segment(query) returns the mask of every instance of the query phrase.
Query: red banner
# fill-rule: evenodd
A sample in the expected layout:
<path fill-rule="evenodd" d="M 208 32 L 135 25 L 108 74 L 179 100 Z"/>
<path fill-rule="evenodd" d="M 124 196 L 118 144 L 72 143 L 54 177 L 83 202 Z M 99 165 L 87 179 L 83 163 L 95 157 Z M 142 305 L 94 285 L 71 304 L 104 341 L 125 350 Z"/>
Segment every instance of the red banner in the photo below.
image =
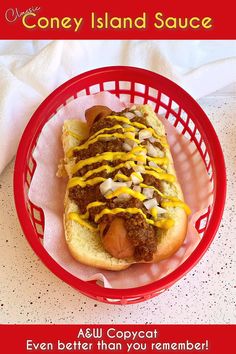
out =
<path fill-rule="evenodd" d="M 153 1 L 149 0 L 137 0 L 133 1 L 121 0 L 117 1 L 111 0 L 87 1 L 69 0 L 65 2 L 51 2 L 47 0 L 37 0 L 31 1 L 19 0 L 17 1 L 4 1 L 1 5 L 1 14 L 0 18 L 1 30 L 1 39 L 236 39 L 236 33 L 234 0 L 227 0 L 223 2 L 199 0 L 198 1 L 180 0 L 176 1 L 168 0 Z"/>
<path fill-rule="evenodd" d="M 82 353 L 105 353 L 109 352 L 118 353 L 172 353 L 184 353 L 189 352 L 193 353 L 222 354 L 224 353 L 231 354 L 235 353 L 235 343 L 234 338 L 236 333 L 235 326 L 231 325 L 4 325 L 0 326 L 1 334 L 1 352 L 5 354 L 10 354 L 15 353 L 20 354 L 34 352 L 73 353 L 77 352 Z"/>

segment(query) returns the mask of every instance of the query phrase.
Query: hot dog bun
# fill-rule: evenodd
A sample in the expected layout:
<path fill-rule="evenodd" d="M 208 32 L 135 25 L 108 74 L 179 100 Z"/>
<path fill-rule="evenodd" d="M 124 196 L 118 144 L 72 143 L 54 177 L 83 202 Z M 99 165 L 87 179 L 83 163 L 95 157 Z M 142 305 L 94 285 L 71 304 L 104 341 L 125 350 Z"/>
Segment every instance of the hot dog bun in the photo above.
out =
<path fill-rule="evenodd" d="M 126 268 L 137 261 L 132 257 L 119 259 L 113 256 L 105 250 L 99 232 L 90 230 L 68 217 L 69 213 L 74 212 L 79 212 L 77 205 L 70 198 L 67 190 L 65 198 L 65 205 L 64 224 L 66 241 L 69 249 L 73 257 L 80 262 L 87 265 L 103 269 L 118 271 Z M 174 226 L 167 230 L 159 230 L 157 245 L 157 250 L 153 256 L 153 262 L 158 262 L 171 256 L 179 249 L 185 239 L 187 228 L 187 216 L 184 209 L 178 206 L 172 207 L 167 206 L 166 209 L 171 217 L 174 221 Z M 66 120 L 63 127 L 62 139 L 65 156 L 64 164 L 69 178 L 72 178 L 72 168 L 75 162 L 73 157 L 66 157 L 66 152 L 75 146 L 80 142 L 80 135 L 85 140 L 89 132 L 89 127 L 86 123 L 82 123 L 77 120 Z M 149 105 L 143 105 L 137 107 L 145 116 L 147 123 L 156 131 L 158 135 L 165 137 L 165 130 L 163 125 Z M 183 194 L 180 186 L 177 180 L 170 184 L 161 180 L 162 189 L 165 194 L 173 196 L 183 201 Z M 165 147 L 165 154 L 169 161 L 167 169 L 167 173 L 176 176 L 171 153 L 168 147 Z"/>

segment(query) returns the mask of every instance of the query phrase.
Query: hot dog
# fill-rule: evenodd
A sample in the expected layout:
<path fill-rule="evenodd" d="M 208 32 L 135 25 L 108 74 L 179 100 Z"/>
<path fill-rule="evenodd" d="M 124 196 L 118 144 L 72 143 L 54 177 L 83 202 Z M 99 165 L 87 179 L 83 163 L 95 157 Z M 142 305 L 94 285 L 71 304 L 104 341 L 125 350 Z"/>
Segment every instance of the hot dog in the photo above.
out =
<path fill-rule="evenodd" d="M 85 115 L 88 126 L 90 128 L 96 120 L 103 118 L 105 116 L 109 115 L 112 111 L 112 110 L 105 106 L 97 105 L 86 110 Z"/>
<path fill-rule="evenodd" d="M 109 223 L 104 223 L 100 232 L 101 239 L 104 249 L 112 255 L 113 257 L 122 259 L 132 257 L 134 254 L 134 247 L 130 241 L 127 237 L 127 231 L 124 224 L 124 219 L 116 217 Z"/>
<path fill-rule="evenodd" d="M 63 128 L 62 139 L 65 154 L 64 163 L 69 179 L 66 192 L 64 221 L 66 240 L 70 251 L 77 260 L 88 265 L 111 270 L 120 270 L 138 262 L 156 262 L 169 257 L 177 251 L 185 239 L 187 227 L 187 215 L 191 212 L 184 202 L 182 192 L 175 173 L 173 162 L 163 125 L 149 105 L 141 105 L 128 108 L 121 112 L 112 112 L 109 107 L 101 106 L 93 106 L 85 112 L 87 124 L 87 133 L 78 120 L 65 121 Z"/>

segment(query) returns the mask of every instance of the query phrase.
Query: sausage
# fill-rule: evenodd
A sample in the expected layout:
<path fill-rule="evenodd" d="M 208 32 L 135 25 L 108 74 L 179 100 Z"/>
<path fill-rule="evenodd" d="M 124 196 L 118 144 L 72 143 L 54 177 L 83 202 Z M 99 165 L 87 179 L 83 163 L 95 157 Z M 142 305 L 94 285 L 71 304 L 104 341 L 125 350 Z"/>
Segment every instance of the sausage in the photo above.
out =
<path fill-rule="evenodd" d="M 124 219 L 117 217 L 112 220 L 113 221 L 109 224 L 104 223 L 100 224 L 100 231 L 102 243 L 106 251 L 110 253 L 113 257 L 121 259 L 126 258 L 132 257 L 134 254 L 134 247 L 127 237 L 127 233 L 124 222 Z"/>
<path fill-rule="evenodd" d="M 111 109 L 105 106 L 99 105 L 97 105 L 90 108 L 85 111 L 85 117 L 89 127 L 90 129 L 91 127 L 95 121 L 104 117 L 105 117 L 111 113 L 112 111 Z"/>

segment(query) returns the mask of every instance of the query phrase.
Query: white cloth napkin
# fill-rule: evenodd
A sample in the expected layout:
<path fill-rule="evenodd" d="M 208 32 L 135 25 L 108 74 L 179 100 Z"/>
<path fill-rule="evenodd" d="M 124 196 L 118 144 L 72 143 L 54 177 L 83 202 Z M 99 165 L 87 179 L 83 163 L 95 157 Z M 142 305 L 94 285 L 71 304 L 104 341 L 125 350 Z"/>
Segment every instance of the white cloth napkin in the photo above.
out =
<path fill-rule="evenodd" d="M 130 65 L 145 68 L 168 77 L 178 83 L 196 98 L 200 97 L 236 81 L 236 41 L 152 41 L 135 40 L 131 41 L 116 41 L 82 40 L 70 41 L 0 41 L 0 170 L 0 174 L 15 155 L 19 141 L 23 131 L 33 112 L 46 96 L 59 85 L 74 76 L 85 71 L 99 67 L 114 65 Z"/>

